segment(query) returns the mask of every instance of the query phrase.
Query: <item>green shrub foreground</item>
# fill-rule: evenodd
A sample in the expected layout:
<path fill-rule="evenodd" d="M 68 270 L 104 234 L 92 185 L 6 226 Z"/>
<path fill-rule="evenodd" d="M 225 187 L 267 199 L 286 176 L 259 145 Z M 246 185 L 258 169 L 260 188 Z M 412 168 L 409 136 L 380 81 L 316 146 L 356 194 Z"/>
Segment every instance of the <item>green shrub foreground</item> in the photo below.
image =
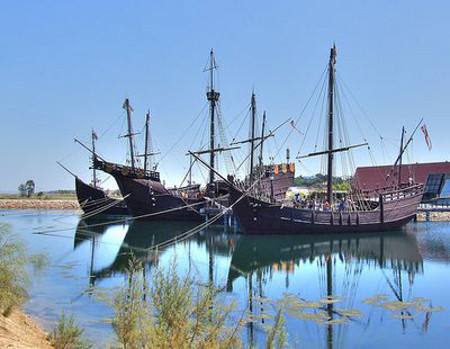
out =
<path fill-rule="evenodd" d="M 237 311 L 235 304 L 223 304 L 222 291 L 209 284 L 199 284 L 190 276 L 179 278 L 175 262 L 166 270 L 156 266 L 153 271 L 151 288 L 149 288 L 143 276 L 143 267 L 140 261 L 132 257 L 127 268 L 127 276 L 128 282 L 112 296 L 100 295 L 101 299 L 109 304 L 114 310 L 112 325 L 122 348 L 242 348 L 241 331 L 248 322 L 246 310 Z M 284 345 L 283 319 L 280 311 L 274 324 L 267 328 L 267 348 L 280 347 Z"/>
<path fill-rule="evenodd" d="M 48 338 L 52 344 L 55 349 L 88 349 L 92 347 L 91 343 L 83 338 L 84 329 L 83 329 L 76 324 L 75 323 L 73 315 L 67 316 L 63 311 L 57 325 L 55 329 L 51 333 Z"/>
<path fill-rule="evenodd" d="M 28 271 L 29 263 L 33 267 L 35 272 L 37 272 L 45 267 L 48 262 L 46 256 L 42 254 L 37 254 L 31 255 L 27 254 L 26 249 L 19 239 L 10 233 L 10 226 L 0 223 L 0 313 L 4 316 L 8 316 L 14 308 L 22 306 L 28 298 L 28 289 L 31 283 Z"/>

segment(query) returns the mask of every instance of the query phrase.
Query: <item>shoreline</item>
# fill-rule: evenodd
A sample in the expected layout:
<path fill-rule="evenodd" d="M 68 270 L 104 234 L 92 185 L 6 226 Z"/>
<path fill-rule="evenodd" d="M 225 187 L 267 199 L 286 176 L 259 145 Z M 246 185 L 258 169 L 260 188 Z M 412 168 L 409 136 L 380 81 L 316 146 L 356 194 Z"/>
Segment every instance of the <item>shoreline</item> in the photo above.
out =
<path fill-rule="evenodd" d="M 20 209 L 57 210 L 79 210 L 80 208 L 79 204 L 77 200 L 73 200 L 61 199 L 62 200 L 54 199 L 0 199 L 0 209 Z"/>
<path fill-rule="evenodd" d="M 38 348 L 47 349 L 54 348 L 48 338 L 49 334 L 37 323 L 35 319 L 28 315 L 21 309 L 14 309 L 11 314 L 7 317 L 0 314 L 0 347 L 3 348 L 15 349 L 32 348 Z"/>

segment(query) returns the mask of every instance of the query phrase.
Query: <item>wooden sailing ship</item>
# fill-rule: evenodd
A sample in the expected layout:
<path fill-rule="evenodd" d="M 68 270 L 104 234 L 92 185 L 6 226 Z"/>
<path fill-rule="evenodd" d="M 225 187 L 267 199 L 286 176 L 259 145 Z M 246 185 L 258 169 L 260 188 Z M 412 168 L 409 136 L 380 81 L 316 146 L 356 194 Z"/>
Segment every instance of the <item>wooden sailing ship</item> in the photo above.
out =
<path fill-rule="evenodd" d="M 290 152 L 287 148 L 286 163 L 276 163 L 264 164 L 263 159 L 263 149 L 264 141 L 275 135 L 273 131 L 266 134 L 265 130 L 266 126 L 266 114 L 264 110 L 262 122 L 261 133 L 258 137 L 255 131 L 256 121 L 256 97 L 253 91 L 251 99 L 251 108 L 250 106 L 251 117 L 250 138 L 242 141 L 231 143 L 231 145 L 238 144 L 249 144 L 251 149 L 249 155 L 249 172 L 242 184 L 246 188 L 251 187 L 256 180 L 258 181 L 256 186 L 251 190 L 259 195 L 271 200 L 280 200 L 284 197 L 287 190 L 294 185 L 295 173 L 295 163 L 290 163 Z M 259 153 L 258 157 L 256 160 L 255 152 Z"/>
<path fill-rule="evenodd" d="M 333 200 L 333 191 L 332 187 L 334 155 L 339 152 L 344 152 L 367 143 L 348 147 L 334 148 L 334 131 L 333 122 L 335 83 L 336 48 L 332 46 L 328 68 L 328 104 L 327 147 L 325 151 L 309 154 L 309 156 L 320 155 L 327 155 L 327 183 L 326 200 L 319 211 L 314 204 L 311 208 L 301 208 L 288 205 L 256 195 L 253 190 L 240 189 L 237 181 L 230 177 L 229 187 L 230 197 L 233 207 L 233 212 L 244 232 L 250 234 L 260 233 L 273 234 L 310 234 L 339 233 L 381 231 L 398 229 L 414 217 L 423 194 L 423 184 L 413 184 L 393 186 L 382 191 L 367 193 L 364 197 L 358 196 L 358 202 L 353 203 L 348 209 L 338 209 Z M 402 144 L 399 156 L 400 160 L 406 148 Z"/>
<path fill-rule="evenodd" d="M 77 199 L 81 208 L 85 214 L 93 214 L 116 215 L 125 216 L 130 214 L 125 203 L 123 200 L 112 198 L 107 195 L 102 189 L 84 182 L 76 176 L 75 179 L 75 186 Z"/>
<path fill-rule="evenodd" d="M 199 195 L 199 190 L 198 186 L 191 186 L 183 188 L 171 189 L 167 188 L 161 183 L 160 174 L 156 169 L 156 166 L 152 167 L 151 161 L 151 157 L 156 154 L 149 149 L 150 139 L 150 114 L 147 112 L 146 119 L 145 152 L 141 155 L 144 159 L 144 164 L 143 168 L 137 167 L 133 135 L 134 135 L 131 119 L 132 111 L 129 100 L 127 98 L 123 106 L 127 114 L 128 133 L 123 136 L 129 139 L 130 165 L 124 165 L 108 162 L 96 156 L 93 167 L 110 174 L 115 178 L 121 193 L 125 199 L 126 205 L 132 216 L 150 220 L 189 220 L 200 221 L 202 217 L 199 211 L 199 207 L 205 203 L 205 199 Z"/>
<path fill-rule="evenodd" d="M 91 184 L 86 183 L 60 163 L 58 162 L 60 166 L 74 177 L 75 181 L 75 189 L 79 205 L 85 215 L 95 215 L 99 214 L 104 215 L 120 215 L 122 216 L 129 215 L 129 212 L 124 201 L 120 199 L 109 197 L 99 185 L 99 180 L 97 176 L 96 168 L 92 166 L 92 180 Z M 94 164 L 97 160 L 96 147 L 95 141 L 98 139 L 96 133 L 92 130 L 91 135 L 92 149 L 90 149 L 77 140 L 75 140 L 92 153 L 92 158 Z"/>
<path fill-rule="evenodd" d="M 218 179 L 215 173 L 216 154 L 235 149 L 240 147 L 221 147 L 216 140 L 216 128 L 219 123 L 217 110 L 220 94 L 215 88 L 214 73 L 217 67 L 213 51 L 211 50 L 210 55 L 209 66 L 204 70 L 210 73 L 209 89 L 206 94 L 209 105 L 209 148 L 193 152 L 194 155 L 208 154 L 210 169 L 206 187 L 201 189 L 199 184 L 194 184 L 190 178 L 186 186 L 175 188 L 167 188 L 161 183 L 160 174 L 151 163 L 152 156 L 156 154 L 150 149 L 150 116 L 147 112 L 146 121 L 145 148 L 144 155 L 144 165 L 142 169 L 137 165 L 136 160 L 134 141 L 134 133 L 131 119 L 133 110 L 128 99 L 125 100 L 123 107 L 126 111 L 128 130 L 124 137 L 128 138 L 130 159 L 129 165 L 125 165 L 109 162 L 97 155 L 93 156 L 93 168 L 104 171 L 114 177 L 122 194 L 125 199 L 128 209 L 133 216 L 149 220 L 174 220 L 203 221 L 205 217 L 219 213 L 224 206 L 228 206 L 228 187 L 225 181 Z M 259 188 L 265 192 L 267 196 L 280 197 L 293 183 L 295 168 L 294 164 L 264 165 L 260 162 L 259 166 L 255 166 L 255 172 L 263 175 Z M 254 131 L 254 110 L 255 103 L 253 94 L 252 100 L 253 120 L 253 133 Z M 189 171 L 191 171 L 193 163 L 191 162 Z M 258 139 L 253 136 L 252 142 Z"/>

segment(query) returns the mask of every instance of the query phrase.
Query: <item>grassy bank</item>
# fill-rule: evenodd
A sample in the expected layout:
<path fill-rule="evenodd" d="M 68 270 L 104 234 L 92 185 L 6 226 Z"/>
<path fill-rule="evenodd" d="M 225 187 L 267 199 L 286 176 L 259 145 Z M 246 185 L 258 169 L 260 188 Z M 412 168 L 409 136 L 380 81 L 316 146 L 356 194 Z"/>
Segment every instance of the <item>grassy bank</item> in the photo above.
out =
<path fill-rule="evenodd" d="M 0 223 L 0 348 L 51 348 L 51 344 L 47 339 L 47 334 L 30 318 L 21 312 L 21 307 L 28 298 L 28 290 L 31 284 L 27 269 L 30 263 L 33 267 L 36 274 L 47 264 L 47 259 L 42 255 L 32 255 L 28 254 L 23 245 L 16 237 L 11 234 L 9 226 Z"/>

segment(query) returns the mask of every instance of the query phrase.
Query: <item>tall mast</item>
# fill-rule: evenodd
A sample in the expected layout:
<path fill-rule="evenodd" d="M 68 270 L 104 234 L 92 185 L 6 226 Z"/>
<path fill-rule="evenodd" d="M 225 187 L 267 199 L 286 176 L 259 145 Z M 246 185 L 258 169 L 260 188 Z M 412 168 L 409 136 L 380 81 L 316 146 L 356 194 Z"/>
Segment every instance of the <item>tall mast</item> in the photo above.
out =
<path fill-rule="evenodd" d="M 402 128 L 402 132 L 400 144 L 400 151 L 399 155 L 400 157 L 399 161 L 398 176 L 398 186 L 402 185 L 401 184 L 402 167 L 403 149 L 404 138 L 405 130 L 404 125 Z"/>
<path fill-rule="evenodd" d="M 133 109 L 130 105 L 129 100 L 130 99 L 126 98 L 123 107 L 127 113 L 128 133 L 128 134 L 124 136 L 129 138 L 130 155 L 131 163 L 131 167 L 133 171 L 135 168 L 135 160 L 134 151 L 133 138 L 133 134 L 131 116 Z"/>
<path fill-rule="evenodd" d="M 98 138 L 94 130 L 92 128 L 91 132 L 92 148 L 92 157 L 94 164 L 97 158 L 95 144 L 95 142 Z M 92 166 L 93 172 L 93 185 L 96 189 L 97 187 L 97 182 L 98 184 L 96 170 L 95 166 L 96 165 Z"/>
<path fill-rule="evenodd" d="M 188 185 L 191 186 L 192 184 L 192 170 L 193 162 L 192 155 L 189 156 L 190 162 L 189 170 Z"/>
<path fill-rule="evenodd" d="M 145 128 L 146 126 L 145 133 L 146 131 L 145 135 L 144 162 L 144 173 L 146 173 L 147 169 L 148 156 L 152 155 L 149 152 L 149 147 L 150 127 L 150 111 L 148 110 L 146 115 Z M 151 166 L 151 161 L 150 164 Z"/>
<path fill-rule="evenodd" d="M 333 112 L 334 92 L 335 70 L 336 57 L 337 53 L 335 44 L 330 51 L 329 73 L 328 96 L 328 150 L 327 148 L 328 156 L 328 163 L 327 186 L 327 200 L 331 205 L 332 201 L 332 190 L 333 168 L 333 160 L 334 156 L 333 151 Z"/>
<path fill-rule="evenodd" d="M 249 172 L 250 186 L 251 186 L 253 182 L 253 177 L 254 157 L 254 150 L 255 130 L 256 109 L 256 101 L 255 94 L 256 93 L 252 92 L 251 103 L 251 136 L 250 143 L 251 147 L 250 158 L 250 174 Z"/>
<path fill-rule="evenodd" d="M 260 148 L 259 161 L 259 165 L 260 171 L 262 171 L 263 163 L 263 148 L 265 132 L 266 116 L 266 111 L 264 111 L 263 116 L 262 126 L 261 139 Z"/>
<path fill-rule="evenodd" d="M 210 77 L 209 90 L 207 93 L 207 99 L 210 103 L 210 161 L 209 184 L 213 184 L 215 176 L 214 172 L 215 164 L 215 122 L 216 104 L 219 99 L 220 93 L 215 91 L 214 80 L 214 70 L 217 69 L 214 53 L 211 48 L 210 55 L 210 63 L 209 67 L 204 71 L 210 71 Z"/>

